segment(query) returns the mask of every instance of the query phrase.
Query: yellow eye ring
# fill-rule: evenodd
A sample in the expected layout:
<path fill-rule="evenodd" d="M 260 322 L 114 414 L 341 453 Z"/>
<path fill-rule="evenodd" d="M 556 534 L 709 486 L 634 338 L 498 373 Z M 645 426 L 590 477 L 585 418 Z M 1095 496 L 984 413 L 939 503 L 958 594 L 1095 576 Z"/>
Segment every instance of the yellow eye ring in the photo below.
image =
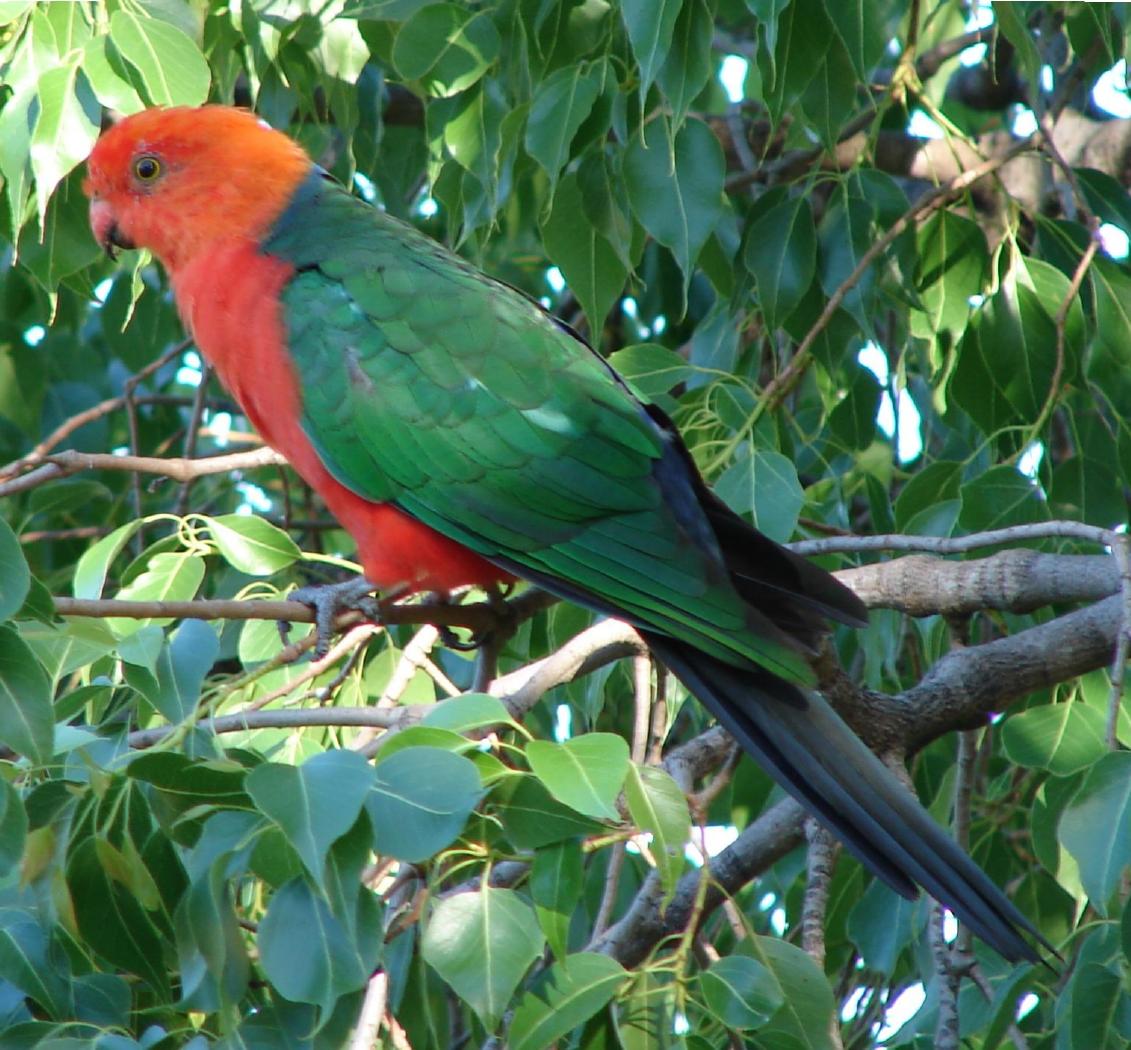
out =
<path fill-rule="evenodd" d="M 136 179 L 143 184 L 153 183 L 163 172 L 162 163 L 153 155 L 143 155 L 136 160 L 133 167 L 133 172 Z"/>

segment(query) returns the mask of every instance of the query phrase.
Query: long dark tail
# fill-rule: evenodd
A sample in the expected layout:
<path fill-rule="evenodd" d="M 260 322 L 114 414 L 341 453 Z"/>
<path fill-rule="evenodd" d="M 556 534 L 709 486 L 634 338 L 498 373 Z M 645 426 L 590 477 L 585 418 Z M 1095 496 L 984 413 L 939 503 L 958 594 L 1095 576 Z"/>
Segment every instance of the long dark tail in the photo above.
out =
<path fill-rule="evenodd" d="M 944 830 L 818 694 L 802 690 L 756 667 L 745 670 L 730 666 L 682 642 L 650 633 L 646 637 L 653 651 L 776 780 L 834 832 L 878 876 L 902 896 L 915 899 L 918 884 L 957 914 L 974 932 L 1008 960 L 1038 962 L 1041 957 L 1022 935 L 1025 931 L 1055 955 L 1055 951 L 1028 920 Z"/>

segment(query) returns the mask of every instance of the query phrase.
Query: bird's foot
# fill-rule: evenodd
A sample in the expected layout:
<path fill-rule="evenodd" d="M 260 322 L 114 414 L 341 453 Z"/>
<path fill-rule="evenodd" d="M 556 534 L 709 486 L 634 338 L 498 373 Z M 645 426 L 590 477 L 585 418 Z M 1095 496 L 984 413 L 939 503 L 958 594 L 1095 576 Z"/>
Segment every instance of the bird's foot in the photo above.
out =
<path fill-rule="evenodd" d="M 340 583 L 307 585 L 290 593 L 289 598 L 311 607 L 315 616 L 316 642 L 314 656 L 317 660 L 328 651 L 334 632 L 335 621 L 342 612 L 358 611 L 368 620 L 379 622 L 381 618 L 381 605 L 373 593 L 377 587 L 365 577 L 356 577 Z M 279 622 L 280 631 L 285 643 L 290 624 Z"/>
<path fill-rule="evenodd" d="M 457 651 L 470 652 L 483 648 L 501 633 L 505 637 L 512 633 L 514 614 L 506 600 L 506 592 L 496 587 L 491 587 L 487 592 L 487 604 L 495 615 L 497 621 L 490 626 L 472 633 L 469 639 L 463 640 L 450 627 L 441 625 L 438 629 L 441 643 L 446 647 Z M 434 602 L 453 604 L 447 595 L 434 594 L 430 596 Z"/>

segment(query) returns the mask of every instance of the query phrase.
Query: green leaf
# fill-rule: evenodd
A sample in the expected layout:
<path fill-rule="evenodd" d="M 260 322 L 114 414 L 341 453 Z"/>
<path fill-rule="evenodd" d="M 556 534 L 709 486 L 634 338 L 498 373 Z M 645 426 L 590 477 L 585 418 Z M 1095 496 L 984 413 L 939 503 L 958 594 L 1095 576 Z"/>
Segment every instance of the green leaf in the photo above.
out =
<path fill-rule="evenodd" d="M 423 958 L 466 1004 L 474 1010 L 488 1031 L 494 1030 L 528 967 L 542 952 L 544 940 L 531 907 L 515 891 L 485 887 L 481 891 L 456 894 L 440 901 L 428 922 L 421 944 Z"/>
<path fill-rule="evenodd" d="M 193 599 L 205 577 L 205 561 L 200 555 L 182 551 L 158 551 L 148 561 L 147 568 L 117 594 L 118 599 L 145 602 L 182 601 Z M 173 621 L 169 616 L 132 620 L 115 619 L 110 621 L 121 633 L 135 630 L 147 624 L 166 624 Z"/>
<path fill-rule="evenodd" d="M 423 861 L 447 846 L 461 833 L 468 817 L 482 796 L 481 782 L 475 765 L 466 757 L 435 747 L 411 747 L 395 753 L 376 766 L 374 786 L 366 804 L 373 827 L 377 852 L 411 862 Z"/>
<path fill-rule="evenodd" d="M 186 620 L 176 631 L 169 645 L 161 650 L 155 665 L 157 689 L 150 699 L 159 712 L 169 721 L 175 724 L 188 718 L 201 706 L 203 682 L 216 660 L 219 650 L 219 640 L 214 629 L 204 621 Z"/>
<path fill-rule="evenodd" d="M 633 821 L 641 831 L 652 834 L 651 848 L 666 896 L 673 894 L 684 866 L 684 847 L 690 837 L 691 823 L 687 801 L 682 791 L 670 775 L 661 769 L 630 763 L 624 789 L 629 811 Z"/>
<path fill-rule="evenodd" d="M 829 1033 L 833 1018 L 834 1003 L 832 990 L 824 973 L 807 953 L 795 945 L 771 937 L 755 937 L 753 946 L 758 959 L 773 973 L 783 993 L 783 1005 L 762 1028 L 760 1036 L 767 1046 L 801 1046 L 811 1050 L 833 1050 Z"/>
<path fill-rule="evenodd" d="M 70 969 L 59 957 L 60 953 L 54 951 L 44 928 L 38 923 L 22 917 L 15 919 L 15 913 L 0 926 L 0 977 L 34 1000 L 53 1017 L 66 1017 L 74 1011 L 74 1005 Z"/>
<path fill-rule="evenodd" d="M 672 46 L 658 74 L 658 82 L 671 107 L 674 127 L 681 126 L 693 102 L 706 86 L 713 70 L 711 48 L 714 32 L 713 6 L 705 0 L 683 0 L 672 37 Z"/>
<path fill-rule="evenodd" d="M 1116 1015 L 1122 1003 L 1126 1011 L 1126 997 L 1119 973 L 1093 960 L 1083 963 L 1073 975 L 1072 984 L 1070 1021 L 1071 1047 L 1075 1050 L 1099 1050 L 1116 1045 L 1123 1045 L 1123 1039 L 1113 1042 Z"/>
<path fill-rule="evenodd" d="M 859 949 L 861 958 L 870 970 L 884 974 L 892 974 L 903 950 L 911 940 L 915 930 L 914 921 L 919 908 L 919 901 L 909 901 L 898 895 L 878 879 L 873 879 L 847 916 L 847 933 Z"/>
<path fill-rule="evenodd" d="M 757 217 L 746 238 L 745 264 L 757 281 L 758 303 L 770 328 L 779 328 L 801 301 L 816 274 L 817 242 L 808 196 L 784 200 Z"/>
<path fill-rule="evenodd" d="M 301 878 L 295 878 L 285 884 L 275 893 L 259 926 L 258 943 L 261 966 L 269 981 L 288 1000 L 315 1004 L 328 1014 L 339 998 L 362 987 L 371 975 L 356 945 L 343 924 L 331 912 L 325 901 Z"/>
<path fill-rule="evenodd" d="M 22 607 L 30 589 L 31 581 L 30 572 L 19 541 L 7 522 L 0 518 L 0 620 L 8 620 Z"/>
<path fill-rule="evenodd" d="M 624 159 L 624 177 L 632 210 L 647 231 L 671 251 L 684 276 L 685 293 L 696 261 L 703 246 L 723 215 L 724 156 L 718 140 L 705 123 L 696 119 L 688 120 L 674 135 L 674 156 L 669 126 L 663 117 L 652 120 L 628 146 Z"/>
<path fill-rule="evenodd" d="M 74 572 L 73 589 L 75 598 L 86 599 L 97 599 L 101 597 L 110 565 L 123 549 L 142 524 L 141 520 L 135 520 L 117 528 L 88 548 L 79 559 Z"/>
<path fill-rule="evenodd" d="M 71 849 L 67 858 L 66 879 L 79 932 L 87 945 L 115 965 L 141 977 L 167 1002 L 169 995 L 168 978 L 163 966 L 163 941 L 131 887 L 118 880 L 117 871 L 108 871 L 103 864 L 104 851 L 99 851 L 99 840 L 89 835 Z"/>
<path fill-rule="evenodd" d="M 529 890 L 539 922 L 554 955 L 559 959 L 565 958 L 568 947 L 568 936 L 571 917 L 580 897 L 583 886 L 583 873 L 581 847 L 577 839 L 570 839 L 537 850 L 531 868 Z"/>
<path fill-rule="evenodd" d="M 544 1050 L 592 1017 L 610 1001 L 629 975 L 618 962 L 606 955 L 586 952 L 569 956 L 557 962 L 537 980 L 518 1002 L 508 1034 L 510 1050 Z"/>
<path fill-rule="evenodd" d="M 540 84 L 533 98 L 527 122 L 524 143 L 526 151 L 547 171 L 552 191 L 562 167 L 570 157 L 570 144 L 592 109 L 603 88 L 608 69 L 603 63 L 585 66 L 570 65 L 558 70 Z"/>
<path fill-rule="evenodd" d="M 74 171 L 63 181 L 49 201 L 43 232 L 33 222 L 24 226 L 19 238 L 19 256 L 21 264 L 39 281 L 49 296 L 57 295 L 59 284 L 97 260 L 102 252 L 91 233 L 87 216 L 88 204 L 80 188 L 81 179 L 79 171 Z"/>
<path fill-rule="evenodd" d="M 970 298 L 983 291 L 988 263 L 988 254 L 985 235 L 978 223 L 941 209 L 931 216 L 917 231 L 918 257 L 914 283 L 924 310 L 911 312 L 911 332 L 919 338 L 932 339 L 945 332 L 955 339 L 963 333 L 971 316 Z"/>
<path fill-rule="evenodd" d="M 149 104 L 172 106 L 180 105 L 195 106 L 202 104 L 207 98 L 211 77 L 208 65 L 196 43 L 180 29 L 167 22 L 137 14 L 130 10 L 120 9 L 111 14 L 110 36 L 118 52 L 137 72 Z"/>
<path fill-rule="evenodd" d="M 658 399 L 681 383 L 689 381 L 695 373 L 683 356 L 671 349 L 655 343 L 632 344 L 613 352 L 608 360 L 640 397 L 649 400 Z"/>
<path fill-rule="evenodd" d="M 1079 790 L 1063 813 L 1058 830 L 1060 840 L 1079 865 L 1081 881 L 1094 907 L 1103 915 L 1108 915 L 1112 896 L 1119 887 L 1124 870 L 1131 861 L 1131 752 L 1112 752 L 1100 758 L 1086 776 Z"/>
<path fill-rule="evenodd" d="M 274 763 L 263 763 L 250 772 L 246 779 L 246 789 L 254 802 L 280 829 L 301 858 L 312 878 L 319 884 L 322 877 L 327 853 L 335 840 L 349 831 L 356 821 L 376 780 L 374 768 L 357 752 L 334 750 L 314 755 L 298 767 Z"/>
<path fill-rule="evenodd" d="M 961 508 L 958 521 L 961 527 L 971 532 L 985 531 L 1017 524 L 1048 520 L 1049 511 L 1038 486 L 1010 465 L 1001 465 L 991 468 L 961 487 Z"/>
<path fill-rule="evenodd" d="M 419 81 L 430 95 L 448 97 L 459 93 L 479 80 L 499 55 L 501 42 L 494 24 L 486 14 L 475 14 L 456 4 L 441 3 L 427 6 L 414 13 L 399 29 L 392 50 L 392 64 L 405 79 Z"/>
<path fill-rule="evenodd" d="M 460 733 L 513 722 L 510 713 L 501 700 L 486 693 L 465 693 L 440 702 L 424 716 L 421 725 L 445 729 Z"/>
<path fill-rule="evenodd" d="M 585 313 L 593 343 L 598 344 L 607 313 L 622 294 L 629 271 L 610 243 L 589 222 L 586 216 L 577 175 L 571 171 L 558 184 L 551 211 L 542 229 L 543 240 L 550 260 L 560 268 L 567 284 L 577 297 Z"/>
<path fill-rule="evenodd" d="M 826 295 L 832 296 L 857 268 L 876 239 L 876 211 L 873 203 L 853 194 L 846 183 L 835 193 L 821 223 L 819 233 L 820 284 Z M 851 314 L 865 332 L 872 331 L 876 314 L 877 261 L 872 261 L 843 299 L 842 308 Z"/>
<path fill-rule="evenodd" d="M 784 993 L 773 972 L 756 959 L 740 956 L 731 956 L 719 959 L 700 975 L 700 988 L 705 1001 L 713 1016 L 729 1028 L 750 1029 L 764 1026 L 784 1003 Z"/>
<path fill-rule="evenodd" d="M 87 78 L 96 97 L 101 105 L 125 115 L 133 114 L 145 108 L 145 104 L 130 82 L 126 71 L 108 36 L 96 35 L 84 44 L 82 62 L 82 71 Z"/>
<path fill-rule="evenodd" d="M 779 453 L 755 448 L 749 455 L 745 455 L 725 471 L 714 488 L 717 495 L 739 514 L 752 516 L 756 527 L 776 541 L 785 542 L 792 536 L 801 508 L 804 504 L 804 497 L 793 462 Z"/>
<path fill-rule="evenodd" d="M 30 160 L 34 172 L 40 224 L 45 225 L 48 201 L 60 181 L 89 155 L 99 132 L 99 106 L 86 80 L 79 77 L 80 55 L 75 53 L 68 61 L 44 72 L 38 82 L 39 111 L 30 143 Z"/>
<path fill-rule="evenodd" d="M 896 529 L 903 532 L 909 531 L 909 524 L 917 515 L 929 511 L 942 501 L 953 500 L 958 497 L 962 480 L 963 464 L 957 461 L 939 460 L 924 467 L 912 475 L 897 497 L 894 504 Z"/>
<path fill-rule="evenodd" d="M 1060 303 L 1051 296 L 1059 290 L 1050 282 L 1044 293 L 1050 296 L 1048 309 L 1044 306 L 1043 295 L 1018 279 L 1019 275 L 1011 273 L 1003 282 L 1000 290 L 979 309 L 962 339 L 950 389 L 952 397 L 988 435 L 1007 426 L 1036 421 L 1048 396 L 1056 368 L 1057 348 L 1056 329 L 1048 310 L 1056 311 Z M 1076 369 L 1073 338 L 1067 338 L 1064 379 L 1070 379 Z M 1059 294 L 1062 299 L 1067 286 L 1060 286 Z M 1037 267 L 1043 280 L 1048 272 Z"/>
<path fill-rule="evenodd" d="M 852 378 L 844 397 L 834 406 L 828 417 L 829 430 L 848 450 L 865 450 L 876 437 L 876 419 L 884 389 L 870 370 L 858 365 L 848 365 Z"/>
<path fill-rule="evenodd" d="M 640 91 L 642 104 L 649 88 L 667 57 L 677 20 L 684 0 L 622 0 L 621 12 L 631 45 L 639 67 L 641 84 Z"/>
<path fill-rule="evenodd" d="M 613 820 L 619 819 L 615 804 L 628 770 L 628 746 L 622 737 L 608 733 L 590 733 L 567 740 L 562 744 L 546 741 L 533 740 L 526 746 L 526 756 L 532 770 L 556 799 L 583 814 Z"/>
<path fill-rule="evenodd" d="M 181 1000 L 186 1008 L 210 1013 L 235 1007 L 247 989 L 250 967 L 244 939 L 220 862 L 212 866 L 204 877 L 198 877 L 190 883 L 176 909 L 175 920 L 178 958 L 181 980 Z"/>
<path fill-rule="evenodd" d="M 853 71 L 860 80 L 865 80 L 882 56 L 888 38 L 880 15 L 887 9 L 871 0 L 825 0 L 825 9 L 850 58 Z"/>
<path fill-rule="evenodd" d="M 5 878 L 18 867 L 22 859 L 28 828 L 28 819 L 23 800 L 13 786 L 6 780 L 0 779 L 0 878 Z"/>
<path fill-rule="evenodd" d="M 1072 702 L 1047 704 L 1009 716 L 1002 727 L 1002 742 L 1010 761 L 1022 766 L 1045 769 L 1057 776 L 1067 776 L 1086 768 L 1099 760 L 1107 750 L 1105 741 L 1106 717 L 1100 710 L 1085 703 Z"/>
<path fill-rule="evenodd" d="M 241 572 L 255 576 L 266 576 L 290 565 L 301 557 L 301 551 L 288 534 L 262 518 L 252 515 L 231 514 L 215 518 L 206 519 L 210 533 L 224 559 Z"/>
<path fill-rule="evenodd" d="M 12 628 L 0 627 L 0 740 L 13 750 L 39 764 L 46 763 L 52 755 L 54 739 L 54 717 L 50 682 L 44 668 L 32 651 Z"/>
<path fill-rule="evenodd" d="M 598 831 L 602 825 L 555 800 L 540 780 L 523 776 L 510 790 L 509 798 L 504 794 L 505 800 L 502 817 L 508 839 L 517 849 L 535 849 Z"/>

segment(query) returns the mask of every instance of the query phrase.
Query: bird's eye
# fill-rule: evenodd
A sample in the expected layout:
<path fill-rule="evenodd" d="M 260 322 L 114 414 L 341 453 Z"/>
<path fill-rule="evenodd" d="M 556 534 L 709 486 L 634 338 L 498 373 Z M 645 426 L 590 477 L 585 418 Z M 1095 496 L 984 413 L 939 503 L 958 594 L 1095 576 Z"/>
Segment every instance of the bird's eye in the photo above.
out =
<path fill-rule="evenodd" d="M 156 157 L 149 155 L 144 155 L 137 159 L 134 165 L 134 175 L 139 182 L 148 184 L 154 182 L 162 173 L 162 165 Z"/>

